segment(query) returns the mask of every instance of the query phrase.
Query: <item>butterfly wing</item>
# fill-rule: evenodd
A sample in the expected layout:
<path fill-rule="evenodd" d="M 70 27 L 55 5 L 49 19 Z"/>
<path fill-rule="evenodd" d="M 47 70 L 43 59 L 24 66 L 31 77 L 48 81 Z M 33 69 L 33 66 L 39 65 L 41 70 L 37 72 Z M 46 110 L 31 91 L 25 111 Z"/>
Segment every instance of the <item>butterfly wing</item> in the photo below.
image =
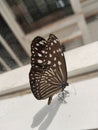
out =
<path fill-rule="evenodd" d="M 29 77 L 31 89 L 34 95 L 37 99 L 41 99 L 40 90 L 40 83 L 42 76 L 44 72 L 47 68 L 46 59 L 48 45 L 47 47 L 47 41 L 41 37 L 37 36 L 32 42 L 31 47 L 31 69 L 29 75 Z"/>
<path fill-rule="evenodd" d="M 59 75 L 61 78 L 61 82 L 67 82 L 67 71 L 66 62 L 64 57 L 64 53 L 62 52 L 62 48 L 58 39 L 55 35 L 51 34 L 50 34 L 48 39 L 49 49 L 50 53 L 49 54 L 49 59 L 51 62 L 52 64 L 50 65 L 54 67 L 52 68 L 56 69 L 56 72 L 61 75 Z M 52 54 L 52 58 L 51 56 Z"/>
<path fill-rule="evenodd" d="M 68 85 L 67 80 L 67 69 L 65 60 L 64 55 L 62 51 L 62 49 L 60 43 L 58 39 L 55 35 L 51 34 L 50 33 L 48 40 L 47 39 L 48 45 L 48 52 L 47 57 L 48 61 L 47 62 L 49 63 L 46 63 L 50 66 L 49 67 L 45 73 L 44 75 L 46 76 L 44 77 L 48 79 L 44 79 L 43 81 L 45 80 L 46 82 L 46 84 L 43 84 L 43 89 L 40 91 L 44 92 L 42 93 L 42 97 L 45 98 L 49 97 L 50 102 L 51 102 L 51 98 L 52 96 L 60 91 L 63 91 L 66 86 Z"/>
<path fill-rule="evenodd" d="M 62 53 L 60 44 L 57 37 L 52 34 L 50 34 L 48 39 L 47 41 L 41 37 L 36 37 L 33 41 L 31 47 L 31 54 L 32 52 L 31 61 L 31 65 L 32 65 L 29 76 L 30 81 L 31 89 L 34 95 L 37 99 L 45 99 L 49 97 L 49 102 L 51 102 L 52 96 L 60 91 L 64 89 L 65 85 L 62 89 L 62 85 L 63 81 L 67 85 L 66 79 L 67 81 L 67 70 L 65 61 L 63 53 Z"/>

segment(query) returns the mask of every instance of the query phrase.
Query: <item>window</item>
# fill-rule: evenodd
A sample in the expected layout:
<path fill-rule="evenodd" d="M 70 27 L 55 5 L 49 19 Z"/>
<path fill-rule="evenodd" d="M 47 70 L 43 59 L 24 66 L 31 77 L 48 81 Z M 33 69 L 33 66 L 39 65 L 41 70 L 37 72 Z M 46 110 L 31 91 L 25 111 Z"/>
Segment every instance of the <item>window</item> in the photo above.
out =
<path fill-rule="evenodd" d="M 37 0 L 20 0 L 22 1 L 15 0 L 11 1 L 13 0 L 6 0 L 14 13 L 16 17 L 17 22 L 18 22 L 26 34 L 27 33 L 31 32 L 31 31 L 41 27 L 44 25 L 48 24 L 55 21 L 59 19 L 67 16 L 73 14 L 73 13 L 69 0 L 39 0 L 41 1 Z"/>

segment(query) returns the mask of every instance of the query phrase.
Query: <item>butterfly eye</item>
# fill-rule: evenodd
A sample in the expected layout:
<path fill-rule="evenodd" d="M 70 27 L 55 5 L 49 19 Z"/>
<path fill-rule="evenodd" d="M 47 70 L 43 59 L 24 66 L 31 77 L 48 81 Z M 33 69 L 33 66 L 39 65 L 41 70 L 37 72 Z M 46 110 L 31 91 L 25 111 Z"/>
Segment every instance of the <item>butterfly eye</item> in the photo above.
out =
<path fill-rule="evenodd" d="M 50 104 L 52 99 L 53 95 L 59 93 L 59 92 L 64 90 L 64 89 L 67 85 L 67 71 L 65 59 L 62 50 L 61 52 L 61 47 L 58 39 L 55 35 L 51 34 L 50 34 L 48 39 L 47 41 L 43 38 L 39 36 L 35 37 L 33 41 L 32 40 L 31 51 L 31 69 L 29 75 L 30 84 L 32 92 L 37 99 L 39 100 L 48 98 L 48 104 Z"/>

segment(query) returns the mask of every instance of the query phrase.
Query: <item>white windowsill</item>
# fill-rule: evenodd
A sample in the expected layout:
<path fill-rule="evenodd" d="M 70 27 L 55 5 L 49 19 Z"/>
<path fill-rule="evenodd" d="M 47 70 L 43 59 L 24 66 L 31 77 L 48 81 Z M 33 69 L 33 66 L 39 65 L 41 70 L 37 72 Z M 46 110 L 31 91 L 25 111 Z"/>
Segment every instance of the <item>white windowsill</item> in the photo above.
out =
<path fill-rule="evenodd" d="M 96 130 L 98 129 L 98 82 L 98 78 L 94 78 L 89 80 L 85 80 L 81 82 L 77 82 L 69 85 L 66 89 L 68 90 L 70 94 L 69 96 L 65 98 L 66 103 L 62 104 L 58 99 L 57 95 L 54 96 L 51 105 L 47 106 L 47 100 L 36 100 L 32 94 L 33 93 L 22 96 L 20 96 L 3 100 L 0 101 L 0 130 L 6 130 L 10 128 L 10 130 L 58 130 L 94 130 L 96 127 Z"/>
<path fill-rule="evenodd" d="M 98 70 L 98 41 L 95 42 L 72 50 L 65 53 L 66 63 L 67 61 L 68 75 L 69 77 L 85 73 Z M 0 75 L 0 95 L 4 95 L 3 94 L 24 89 L 29 87 L 29 79 L 28 74 L 30 69 L 30 65 L 25 65 L 27 66 L 21 67 L 19 68 L 8 72 Z"/>

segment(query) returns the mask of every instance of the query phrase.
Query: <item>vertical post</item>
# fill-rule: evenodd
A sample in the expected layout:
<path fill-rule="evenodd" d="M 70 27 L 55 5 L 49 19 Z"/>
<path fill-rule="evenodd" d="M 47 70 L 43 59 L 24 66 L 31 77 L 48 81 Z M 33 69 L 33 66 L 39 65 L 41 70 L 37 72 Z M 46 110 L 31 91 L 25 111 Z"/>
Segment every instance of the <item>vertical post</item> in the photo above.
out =
<path fill-rule="evenodd" d="M 91 43 L 92 42 L 92 38 L 91 37 L 88 29 L 87 24 L 83 15 L 81 15 L 83 14 L 79 15 L 79 19 L 78 26 L 80 29 L 82 33 L 84 44 Z"/>
<path fill-rule="evenodd" d="M 87 24 L 85 20 L 84 15 L 82 10 L 81 5 L 79 0 L 70 0 L 70 2 L 72 6 L 72 8 L 74 12 L 77 16 L 78 18 L 77 22 L 78 26 L 82 33 L 84 44 L 86 44 L 92 42 L 92 40 L 88 29 Z"/>
<path fill-rule="evenodd" d="M 75 14 L 80 13 L 82 13 L 82 10 L 79 0 L 70 0 L 71 5 L 73 10 Z"/>
<path fill-rule="evenodd" d="M 10 28 L 13 32 L 16 37 L 19 41 L 22 46 L 29 56 L 30 56 L 30 46 L 29 48 L 30 44 L 29 46 L 27 39 L 25 38 L 25 34 L 24 33 L 18 24 L 15 19 L 15 17 L 12 12 L 8 5 L 7 4 L 5 0 L 0 0 L 0 11 L 2 16 L 5 20 L 9 26 Z"/>

